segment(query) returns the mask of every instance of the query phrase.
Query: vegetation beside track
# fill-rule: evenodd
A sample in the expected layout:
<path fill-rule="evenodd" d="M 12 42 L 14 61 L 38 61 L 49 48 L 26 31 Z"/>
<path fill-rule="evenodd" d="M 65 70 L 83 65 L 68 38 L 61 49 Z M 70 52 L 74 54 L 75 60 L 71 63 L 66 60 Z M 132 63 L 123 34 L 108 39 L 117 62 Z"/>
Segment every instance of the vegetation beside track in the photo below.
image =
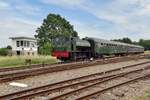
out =
<path fill-rule="evenodd" d="M 31 59 L 31 64 L 42 64 L 44 62 L 46 64 L 56 63 L 57 61 L 57 59 L 51 56 L 0 56 L 0 68 L 5 67 L 13 67 L 26 65 L 25 60 L 27 59 Z"/>
<path fill-rule="evenodd" d="M 150 90 L 146 91 L 145 92 L 143 95 L 143 96 L 138 97 L 137 96 L 135 100 L 150 100 Z"/>
<path fill-rule="evenodd" d="M 147 54 L 150 54 L 150 50 L 146 51 L 143 53 Z"/>

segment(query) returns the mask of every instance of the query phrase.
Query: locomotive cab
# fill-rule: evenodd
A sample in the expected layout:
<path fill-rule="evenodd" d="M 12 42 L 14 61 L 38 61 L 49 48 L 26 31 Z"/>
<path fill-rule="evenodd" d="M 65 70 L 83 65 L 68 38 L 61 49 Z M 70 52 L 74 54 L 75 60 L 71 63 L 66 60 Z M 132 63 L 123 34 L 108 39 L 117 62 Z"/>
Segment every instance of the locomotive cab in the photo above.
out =
<path fill-rule="evenodd" d="M 88 41 L 77 38 L 73 38 L 72 43 L 72 44 L 74 47 L 71 52 L 72 56 L 72 59 L 76 60 L 79 59 L 89 59 L 91 56 L 91 45 Z"/>
<path fill-rule="evenodd" d="M 54 49 L 52 53 L 52 56 L 54 56 L 61 60 L 72 60 L 85 59 L 89 59 L 91 56 L 91 46 L 89 42 L 85 40 L 80 39 L 76 37 L 67 38 L 63 37 L 60 37 L 54 40 Z"/>

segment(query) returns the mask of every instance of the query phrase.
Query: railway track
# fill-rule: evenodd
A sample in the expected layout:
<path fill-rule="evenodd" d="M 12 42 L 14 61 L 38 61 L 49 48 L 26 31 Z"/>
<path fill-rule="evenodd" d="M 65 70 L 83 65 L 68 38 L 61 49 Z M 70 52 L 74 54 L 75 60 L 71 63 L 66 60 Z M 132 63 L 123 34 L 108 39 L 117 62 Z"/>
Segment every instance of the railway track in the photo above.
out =
<path fill-rule="evenodd" d="M 49 97 L 50 100 L 71 100 L 69 99 L 74 100 L 92 100 L 92 97 L 94 97 L 100 93 L 104 92 L 119 86 L 126 84 L 130 82 L 134 82 L 135 80 L 140 79 L 147 76 L 150 76 L 150 73 L 149 75 L 150 70 L 150 66 L 148 66 L 142 69 L 139 69 L 131 71 L 118 74 L 112 77 L 112 76 L 107 79 L 101 80 L 97 82 L 90 85 L 84 86 L 80 88 L 72 90 L 72 91 L 67 92 L 63 94 L 63 93 L 54 97 L 50 98 L 52 97 Z M 147 70 L 149 69 L 149 72 L 146 73 L 148 74 L 144 75 L 140 75 L 137 77 L 132 77 L 132 79 L 125 79 L 123 78 L 129 76 L 127 75 L 132 75 L 136 74 L 140 72 L 140 74 L 141 74 L 141 71 L 142 73 L 144 69 Z M 126 81 L 120 82 L 117 81 L 121 81 L 124 80 Z M 113 84 L 115 85 L 112 85 Z"/>
<path fill-rule="evenodd" d="M 97 60 L 93 62 L 80 62 L 65 64 L 61 64 L 44 67 L 37 67 L 25 69 L 19 70 L 8 71 L 0 72 L 0 83 L 4 82 L 8 82 L 9 81 L 22 79 L 27 77 L 34 76 L 42 74 L 55 72 L 67 70 L 80 68 L 85 67 L 87 67 L 97 65 L 110 63 L 114 63 L 124 61 L 124 59 L 129 60 L 134 59 L 138 59 L 140 58 L 131 57 L 133 58 L 127 57 L 123 57 L 125 58 L 112 58 L 104 60 Z M 141 58 L 143 58 L 142 56 Z"/>
<path fill-rule="evenodd" d="M 105 88 L 95 92 L 81 97 L 76 99 L 77 100 L 90 100 L 94 97 L 109 90 L 120 87 L 121 86 L 126 85 L 132 82 L 137 82 L 135 81 L 140 80 L 148 77 L 149 79 L 150 75 L 148 72 L 146 75 L 142 75 L 138 77 L 131 79 L 127 80 L 127 81 L 116 84 L 112 86 L 109 86 Z"/>
<path fill-rule="evenodd" d="M 42 63 L 44 64 L 30 65 L 28 65 L 16 67 L 6 68 L 0 68 L 0 72 L 4 72 L 15 71 L 19 70 L 32 69 L 39 67 L 45 67 L 50 66 L 54 66 L 63 65 L 61 66 L 68 64 L 81 63 L 84 61 L 79 61 L 77 62 L 66 62 L 60 63 L 46 64 Z M 106 57 L 103 59 L 115 59 L 113 58 L 117 59 L 117 57 Z M 104 61 L 101 59 L 97 59 L 94 61 Z M 146 57 L 148 55 L 144 56 L 140 56 L 142 57 Z M 140 55 L 135 55 L 138 56 Z M 122 56 L 121 58 L 123 58 Z M 126 56 L 125 55 L 125 57 L 126 57 Z"/>
<path fill-rule="evenodd" d="M 80 91 L 85 89 L 96 85 L 99 84 L 115 79 L 118 79 L 119 77 L 123 77 L 127 75 L 139 72 L 143 72 L 143 70 L 148 70 L 150 69 L 150 65 L 147 66 L 150 62 L 143 62 L 145 63 L 141 63 L 133 65 L 127 66 L 120 68 L 115 69 L 104 72 L 97 73 L 85 76 L 80 77 L 73 79 L 60 82 L 46 85 L 44 86 L 39 87 L 30 89 L 17 92 L 1 96 L 0 95 L 0 100 L 8 100 L 6 99 L 13 100 L 20 100 L 29 98 L 33 98 L 34 96 L 41 95 L 46 95 L 50 94 L 55 93 L 57 92 L 59 95 L 55 97 L 49 98 L 53 100 L 53 99 L 60 100 L 60 98 L 62 98 L 71 94 L 73 94 Z M 71 89 L 71 92 L 64 93 L 60 95 L 59 92 L 65 92 L 66 87 L 68 89 L 72 88 Z M 141 68 L 136 68 L 140 65 L 145 65 L 146 63 L 146 66 Z M 82 88 L 77 88 L 80 87 Z"/>
<path fill-rule="evenodd" d="M 6 68 L 0 68 L 0 72 L 4 72 L 15 71 L 19 70 L 32 69 L 42 67 L 43 68 L 44 67 L 53 66 L 51 67 L 56 66 L 64 66 L 69 64 L 69 65 L 77 63 L 82 63 L 85 61 L 80 61 L 76 62 L 66 62 L 60 63 L 46 64 L 42 63 L 44 64 L 30 65 L 20 66 L 16 67 Z M 116 60 L 121 59 L 125 59 L 123 58 L 128 59 L 132 58 L 131 59 L 131 60 L 135 58 L 139 59 L 138 58 L 140 59 L 145 58 L 149 58 L 150 55 L 134 55 L 134 58 L 133 56 L 129 56 L 117 57 L 106 57 L 102 59 L 97 59 L 94 61 L 98 62 L 102 62 L 106 60 L 104 59 L 109 60 L 110 60 L 110 64 L 111 62 L 115 62 L 111 60 L 113 59 Z"/>

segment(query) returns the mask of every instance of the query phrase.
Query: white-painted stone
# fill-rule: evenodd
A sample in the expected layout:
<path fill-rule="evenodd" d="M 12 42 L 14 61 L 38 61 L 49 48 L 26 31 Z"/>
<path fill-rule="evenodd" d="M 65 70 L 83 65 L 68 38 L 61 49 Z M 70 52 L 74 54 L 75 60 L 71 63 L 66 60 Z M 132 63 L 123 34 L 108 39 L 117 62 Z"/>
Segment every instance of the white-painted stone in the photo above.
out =
<path fill-rule="evenodd" d="M 26 84 L 19 83 L 15 82 L 12 82 L 8 84 L 12 86 L 23 87 L 28 87 L 28 85 Z"/>

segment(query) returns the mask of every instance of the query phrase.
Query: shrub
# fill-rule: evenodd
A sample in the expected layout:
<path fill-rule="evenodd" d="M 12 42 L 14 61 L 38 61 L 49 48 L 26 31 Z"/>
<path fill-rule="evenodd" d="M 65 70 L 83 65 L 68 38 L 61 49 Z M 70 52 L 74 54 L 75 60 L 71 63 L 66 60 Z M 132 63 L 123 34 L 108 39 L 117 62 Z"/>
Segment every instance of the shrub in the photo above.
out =
<path fill-rule="evenodd" d="M 9 51 L 7 48 L 1 48 L 0 51 L 0 56 L 7 56 Z"/>

